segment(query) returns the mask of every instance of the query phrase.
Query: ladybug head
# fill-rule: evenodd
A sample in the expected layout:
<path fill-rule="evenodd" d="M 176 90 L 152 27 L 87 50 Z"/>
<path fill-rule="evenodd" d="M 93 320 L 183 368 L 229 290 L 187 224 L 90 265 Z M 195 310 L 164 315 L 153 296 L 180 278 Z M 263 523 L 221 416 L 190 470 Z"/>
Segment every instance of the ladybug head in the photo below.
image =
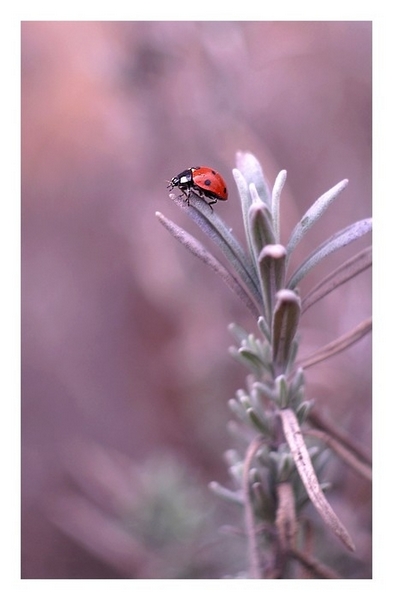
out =
<path fill-rule="evenodd" d="M 180 180 L 178 176 L 174 176 L 170 181 L 167 181 L 168 185 L 167 184 L 167 188 L 172 189 L 180 184 Z"/>

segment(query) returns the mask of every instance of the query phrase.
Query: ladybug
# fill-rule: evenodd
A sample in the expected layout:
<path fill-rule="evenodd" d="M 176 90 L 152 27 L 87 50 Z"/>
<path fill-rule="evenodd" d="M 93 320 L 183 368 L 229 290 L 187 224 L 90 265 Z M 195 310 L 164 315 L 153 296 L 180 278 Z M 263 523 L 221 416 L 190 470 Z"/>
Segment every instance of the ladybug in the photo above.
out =
<path fill-rule="evenodd" d="M 224 201 L 228 198 L 227 186 L 222 176 L 216 171 L 209 167 L 192 167 L 185 170 L 176 176 L 172 178 L 167 187 L 171 190 L 178 187 L 185 196 L 188 205 L 191 192 L 195 193 L 207 203 L 210 207 L 219 200 Z"/>

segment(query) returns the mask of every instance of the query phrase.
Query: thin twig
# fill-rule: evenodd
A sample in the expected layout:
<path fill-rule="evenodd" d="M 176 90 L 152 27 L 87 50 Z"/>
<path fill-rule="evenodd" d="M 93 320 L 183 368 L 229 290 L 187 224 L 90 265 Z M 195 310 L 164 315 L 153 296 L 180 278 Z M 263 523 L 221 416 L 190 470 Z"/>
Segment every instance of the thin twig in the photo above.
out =
<path fill-rule="evenodd" d="M 362 322 L 351 331 L 323 347 L 305 359 L 301 359 L 298 361 L 302 368 L 305 369 L 325 360 L 330 357 L 345 350 L 370 332 L 372 328 L 372 318 L 370 317 Z"/>
<path fill-rule="evenodd" d="M 302 298 L 302 314 L 317 302 L 342 285 L 371 266 L 372 262 L 372 255 L 371 246 L 360 252 L 333 271 L 314 287 L 307 295 Z"/>
<path fill-rule="evenodd" d="M 302 552 L 308 556 L 313 555 L 313 541 L 314 533 L 311 524 L 309 520 L 303 518 L 301 524 L 302 528 L 303 540 L 303 545 Z M 310 569 L 306 567 L 301 561 L 298 561 L 299 565 L 299 571 L 300 573 L 298 579 L 308 579 L 311 577 L 311 573 Z"/>
<path fill-rule="evenodd" d="M 353 453 L 343 446 L 336 440 L 327 433 L 313 429 L 303 431 L 303 435 L 310 436 L 320 439 L 336 453 L 344 462 L 350 466 L 361 475 L 370 481 L 372 480 L 372 472 L 370 466 L 359 460 Z"/>
<path fill-rule="evenodd" d="M 351 438 L 334 425 L 326 420 L 316 409 L 313 409 L 307 419 L 317 428 L 328 433 L 333 438 L 339 441 L 344 446 L 350 450 L 363 462 L 371 467 L 372 462 L 370 457 L 359 444 L 358 444 Z"/>
<path fill-rule="evenodd" d="M 298 549 L 292 548 L 290 554 L 314 574 L 321 578 L 328 579 L 337 579 L 341 577 L 332 569 L 324 565 L 312 557 Z"/>
<path fill-rule="evenodd" d="M 294 546 L 295 537 L 297 532 L 297 525 L 294 494 L 291 484 L 287 482 L 280 482 L 276 488 L 278 503 L 275 522 L 277 527 L 278 537 L 282 551 L 286 552 Z"/>
<path fill-rule="evenodd" d="M 278 537 L 275 552 L 275 563 L 273 573 L 275 578 L 281 578 L 284 573 L 290 551 L 295 545 L 295 537 L 297 533 L 297 523 L 294 494 L 292 486 L 288 481 L 278 483 L 276 487 L 277 503 L 277 507 L 275 521 Z"/>

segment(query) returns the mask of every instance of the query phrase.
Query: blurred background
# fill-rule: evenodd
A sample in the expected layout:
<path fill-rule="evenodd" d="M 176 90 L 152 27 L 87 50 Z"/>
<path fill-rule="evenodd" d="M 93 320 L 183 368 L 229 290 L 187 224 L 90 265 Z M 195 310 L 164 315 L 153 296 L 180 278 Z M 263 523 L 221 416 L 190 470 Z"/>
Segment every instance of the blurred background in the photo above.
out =
<path fill-rule="evenodd" d="M 219 169 L 229 185 L 229 201 L 214 207 L 243 242 L 241 215 L 232 173 L 237 150 L 249 150 L 258 158 L 271 185 L 281 168 L 288 172 L 282 203 L 282 236 L 286 241 L 294 225 L 315 199 L 345 177 L 350 184 L 295 252 L 293 266 L 335 231 L 371 214 L 371 22 L 22 22 L 22 578 L 215 578 L 235 575 L 246 568 L 244 542 L 240 535 L 229 541 L 219 530 L 224 524 L 241 524 L 240 514 L 205 489 L 210 480 L 228 483 L 223 453 L 234 444 L 226 427 L 230 416 L 226 401 L 244 384 L 245 371 L 231 360 L 226 349 L 233 341 L 226 326 L 233 321 L 256 333 L 255 325 L 238 299 L 202 264 L 173 239 L 154 216 L 157 209 L 201 239 L 185 213 L 168 198 L 167 181 L 186 168 L 200 163 Z M 347 352 L 307 371 L 308 391 L 326 416 L 371 451 L 371 344 L 370 335 Z M 329 498 L 357 544 L 357 556 L 349 558 L 327 532 L 319 554 L 348 578 L 371 577 L 371 486 L 334 459 L 328 476 L 335 486 Z M 300 355 L 304 356 L 349 330 L 371 314 L 371 276 L 367 271 L 304 314 Z M 330 257 L 316 274 L 309 273 L 300 291 L 307 292 L 321 277 L 371 241 L 367 238 Z"/>

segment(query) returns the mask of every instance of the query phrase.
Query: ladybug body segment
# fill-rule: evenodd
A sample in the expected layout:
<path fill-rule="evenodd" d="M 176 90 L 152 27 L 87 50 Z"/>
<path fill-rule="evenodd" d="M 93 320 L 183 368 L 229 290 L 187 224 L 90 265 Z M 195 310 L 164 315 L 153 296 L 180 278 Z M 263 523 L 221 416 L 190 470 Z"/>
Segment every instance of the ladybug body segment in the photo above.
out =
<path fill-rule="evenodd" d="M 209 206 L 217 202 L 217 200 L 227 200 L 228 196 L 227 187 L 225 181 L 219 173 L 210 167 L 193 167 L 183 171 L 178 175 L 172 178 L 168 186 L 171 189 L 178 187 L 185 196 L 188 204 L 191 192 L 193 192 L 206 201 Z"/>

